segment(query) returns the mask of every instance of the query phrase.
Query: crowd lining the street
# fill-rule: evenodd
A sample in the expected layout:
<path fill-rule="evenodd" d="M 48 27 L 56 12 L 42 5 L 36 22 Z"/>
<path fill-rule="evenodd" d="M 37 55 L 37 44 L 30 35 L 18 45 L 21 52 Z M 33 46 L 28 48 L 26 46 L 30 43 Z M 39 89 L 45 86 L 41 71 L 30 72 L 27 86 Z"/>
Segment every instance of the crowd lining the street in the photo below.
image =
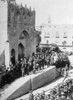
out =
<path fill-rule="evenodd" d="M 65 53 L 58 53 L 54 51 L 49 52 L 47 49 L 44 53 L 36 54 L 34 54 L 28 58 L 24 58 L 26 57 L 20 59 L 18 62 L 12 64 L 11 62 L 10 67 L 10 69 L 6 69 L 0 76 L 1 77 L 0 80 L 0 87 L 1 89 L 4 85 L 12 83 L 14 80 L 20 77 L 24 77 L 25 75 L 29 75 L 31 72 L 35 74 L 37 74 L 35 73 L 39 70 L 43 70 L 45 65 L 47 65 L 47 67 L 52 66 L 50 65 L 55 65 L 57 69 L 61 74 L 61 75 L 65 75 L 66 76 L 69 69 L 70 63 L 66 55 L 63 54 Z M 61 99 L 61 92 L 60 94 L 61 90 L 63 90 L 64 90 L 65 87 L 67 91 L 66 91 L 68 95 L 65 95 L 67 94 L 63 92 L 65 91 L 62 91 L 63 95 L 64 94 L 63 96 L 65 96 L 65 98 L 73 98 L 73 97 L 71 97 L 71 95 L 73 96 L 73 94 L 71 92 L 73 92 L 73 91 L 70 91 L 69 86 L 71 85 L 72 87 L 73 85 L 73 80 L 69 80 L 71 81 L 69 82 L 70 81 L 66 82 L 66 88 L 65 85 L 62 84 L 62 88 L 60 87 L 61 85 L 60 85 L 52 90 L 50 93 L 50 94 L 47 95 L 46 93 L 42 91 L 42 94 L 40 94 L 38 93 L 35 97 L 32 92 L 31 90 L 29 97 L 29 100 L 73 100 L 71 99 Z M 69 84 L 70 83 L 71 83 L 70 85 Z M 56 94 L 53 94 L 54 93 Z"/>
<path fill-rule="evenodd" d="M 5 84 L 9 84 L 15 80 L 16 79 L 22 76 L 23 78 L 25 75 L 29 75 L 30 73 L 34 73 L 35 75 L 36 71 L 44 69 L 45 64 L 46 65 L 49 66 L 47 65 L 52 65 L 53 63 L 53 57 L 51 55 L 41 54 L 36 54 L 35 56 L 35 54 L 29 57 L 30 58 L 25 58 L 25 57 L 20 59 L 18 62 L 11 64 L 13 63 L 10 63 L 10 67 L 7 69 L 6 69 L 1 73 L 0 74 L 0 88 L 2 88 Z M 2 67 L 4 67 L 3 65 Z"/>

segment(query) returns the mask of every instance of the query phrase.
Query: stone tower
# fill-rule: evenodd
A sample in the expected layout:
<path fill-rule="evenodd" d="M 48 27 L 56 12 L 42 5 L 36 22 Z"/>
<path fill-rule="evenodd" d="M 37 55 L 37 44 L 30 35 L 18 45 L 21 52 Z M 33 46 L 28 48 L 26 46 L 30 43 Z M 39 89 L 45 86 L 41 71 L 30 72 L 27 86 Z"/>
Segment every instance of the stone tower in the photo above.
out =
<path fill-rule="evenodd" d="M 37 32 L 35 29 L 35 10 L 28 9 L 26 5 L 25 6 L 24 8 L 22 5 L 16 5 L 18 4 L 14 1 L 16 0 L 11 1 L 13 2 L 8 2 L 7 5 L 7 30 L 8 40 L 6 42 L 5 54 L 6 62 L 7 64 L 5 65 L 8 65 L 10 60 L 14 63 L 18 60 L 19 60 L 23 57 L 27 57 L 31 55 L 32 55 L 33 52 L 36 53 L 37 37 L 38 30 Z"/>

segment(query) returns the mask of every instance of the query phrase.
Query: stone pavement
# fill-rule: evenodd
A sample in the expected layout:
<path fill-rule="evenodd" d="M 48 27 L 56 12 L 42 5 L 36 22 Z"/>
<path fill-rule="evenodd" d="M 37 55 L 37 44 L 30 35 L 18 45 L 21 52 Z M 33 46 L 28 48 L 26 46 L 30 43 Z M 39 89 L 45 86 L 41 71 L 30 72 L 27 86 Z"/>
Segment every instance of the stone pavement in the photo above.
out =
<path fill-rule="evenodd" d="M 56 86 L 62 82 L 64 78 L 62 77 L 58 79 L 48 85 L 45 86 L 33 91 L 33 94 L 36 95 L 38 93 L 40 93 L 44 90 L 46 93 Z M 28 98 L 29 94 L 29 93 L 25 95 L 14 100 L 16 100 L 24 99 Z"/>

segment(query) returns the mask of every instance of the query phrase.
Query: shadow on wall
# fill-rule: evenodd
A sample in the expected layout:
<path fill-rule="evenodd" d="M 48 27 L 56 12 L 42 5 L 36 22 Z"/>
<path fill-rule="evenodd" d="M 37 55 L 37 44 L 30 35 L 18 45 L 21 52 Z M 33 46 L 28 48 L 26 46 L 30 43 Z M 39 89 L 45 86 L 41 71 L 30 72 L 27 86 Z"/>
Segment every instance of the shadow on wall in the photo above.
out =
<path fill-rule="evenodd" d="M 3 64 L 5 64 L 5 49 L 0 56 L 0 66 Z"/>

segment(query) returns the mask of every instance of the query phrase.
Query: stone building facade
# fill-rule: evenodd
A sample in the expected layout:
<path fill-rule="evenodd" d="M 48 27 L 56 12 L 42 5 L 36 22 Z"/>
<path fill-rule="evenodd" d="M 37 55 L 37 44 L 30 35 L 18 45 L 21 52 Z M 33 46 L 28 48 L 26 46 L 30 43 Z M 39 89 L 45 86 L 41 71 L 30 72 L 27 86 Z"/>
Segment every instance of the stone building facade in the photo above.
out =
<path fill-rule="evenodd" d="M 38 35 L 38 33 L 40 32 L 36 31 L 35 26 L 35 10 L 31 10 L 31 8 L 28 9 L 26 5 L 25 6 L 24 8 L 22 5 L 17 5 L 17 3 L 13 0 L 13 2 L 8 2 L 7 5 L 7 17 L 8 15 L 7 20 L 7 34 L 8 38 L 6 42 L 5 53 L 5 61 L 7 66 L 9 66 L 9 63 L 12 58 L 14 59 L 14 62 L 21 59 L 23 57 L 30 57 L 28 56 L 32 55 L 33 52 L 36 53 L 36 46 L 38 43 L 37 39 Z"/>
<path fill-rule="evenodd" d="M 45 25 L 42 25 L 41 32 L 41 45 L 44 46 L 45 46 L 45 44 L 51 45 L 49 44 L 58 45 L 62 51 L 72 51 L 73 53 L 73 25 L 68 24 L 70 25 L 67 24 L 67 25 L 62 24 L 64 25 L 57 25 L 49 23 Z"/>

